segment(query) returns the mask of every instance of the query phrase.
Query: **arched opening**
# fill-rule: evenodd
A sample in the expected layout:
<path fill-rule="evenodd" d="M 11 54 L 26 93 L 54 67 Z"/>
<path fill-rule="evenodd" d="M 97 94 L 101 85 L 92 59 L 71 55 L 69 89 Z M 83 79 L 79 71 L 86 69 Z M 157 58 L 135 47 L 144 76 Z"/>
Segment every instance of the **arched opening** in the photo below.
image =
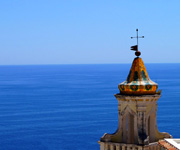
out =
<path fill-rule="evenodd" d="M 148 118 L 148 134 L 150 137 L 150 115 Z"/>
<path fill-rule="evenodd" d="M 149 142 L 155 142 L 155 121 L 154 114 L 151 114 L 148 118 L 148 132 L 149 138 Z"/>
<path fill-rule="evenodd" d="M 129 114 L 129 119 L 128 123 L 129 123 L 128 135 L 129 139 L 128 137 L 128 143 L 129 143 L 133 144 L 134 142 L 134 116 L 131 114 Z"/>
<path fill-rule="evenodd" d="M 121 139 L 123 139 L 123 143 L 133 144 L 134 142 L 134 115 L 132 115 L 132 114 L 128 112 L 124 114 L 123 117 L 123 129 L 122 134 L 123 138 Z"/>
<path fill-rule="evenodd" d="M 128 122 L 128 118 L 127 120 L 128 115 L 126 114 L 124 114 L 123 117 L 123 126 L 122 137 L 123 143 L 126 143 L 127 141 L 127 136 Z"/>

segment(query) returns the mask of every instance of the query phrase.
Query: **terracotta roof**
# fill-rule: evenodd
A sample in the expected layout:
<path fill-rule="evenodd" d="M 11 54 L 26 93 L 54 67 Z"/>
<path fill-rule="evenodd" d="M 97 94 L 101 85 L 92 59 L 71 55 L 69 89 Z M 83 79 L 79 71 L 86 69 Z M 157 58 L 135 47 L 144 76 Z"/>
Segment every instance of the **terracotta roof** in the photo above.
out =
<path fill-rule="evenodd" d="M 166 141 L 164 140 L 159 140 L 158 143 L 160 146 L 168 150 L 179 150 L 173 146 Z"/>

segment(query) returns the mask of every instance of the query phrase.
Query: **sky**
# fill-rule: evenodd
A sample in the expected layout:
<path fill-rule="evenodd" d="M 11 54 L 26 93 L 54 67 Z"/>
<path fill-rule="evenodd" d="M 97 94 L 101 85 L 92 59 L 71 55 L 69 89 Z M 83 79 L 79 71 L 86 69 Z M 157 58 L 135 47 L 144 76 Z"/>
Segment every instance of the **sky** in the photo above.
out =
<path fill-rule="evenodd" d="M 136 40 L 129 37 L 136 36 L 136 28 L 140 29 L 138 34 L 146 37 L 143 39 L 139 39 L 139 49 L 144 62 L 147 63 L 180 63 L 180 37 L 180 0 L 175 0 L 171 1 L 167 0 L 152 0 L 150 1 L 138 0 L 68 0 L 0 0 L 0 65 L 15 65 L 38 64 L 94 64 L 131 63 L 135 56 L 133 51 L 129 50 L 131 46 L 136 44 Z"/>

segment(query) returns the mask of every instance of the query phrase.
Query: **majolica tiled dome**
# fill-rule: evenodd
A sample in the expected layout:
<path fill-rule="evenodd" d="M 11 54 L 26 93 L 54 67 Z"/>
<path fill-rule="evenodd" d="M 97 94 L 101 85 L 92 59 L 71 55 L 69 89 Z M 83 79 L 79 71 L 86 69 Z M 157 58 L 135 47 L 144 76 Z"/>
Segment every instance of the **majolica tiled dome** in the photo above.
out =
<path fill-rule="evenodd" d="M 127 78 L 126 81 L 123 82 L 118 85 L 120 92 L 120 94 L 131 95 L 142 95 L 155 94 L 158 87 L 158 84 L 150 80 L 150 79 L 147 73 L 146 69 L 142 60 L 140 57 L 136 57 L 133 62 L 132 65 L 131 69 Z"/>

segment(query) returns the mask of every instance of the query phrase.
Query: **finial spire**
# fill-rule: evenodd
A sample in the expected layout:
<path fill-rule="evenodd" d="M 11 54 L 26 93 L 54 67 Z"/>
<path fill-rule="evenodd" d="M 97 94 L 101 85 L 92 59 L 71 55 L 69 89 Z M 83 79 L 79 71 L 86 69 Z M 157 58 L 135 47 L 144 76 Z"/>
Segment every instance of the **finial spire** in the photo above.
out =
<path fill-rule="evenodd" d="M 140 38 L 144 38 L 144 36 L 138 36 L 138 29 L 136 29 L 137 33 L 137 36 L 135 37 L 131 37 L 131 39 L 136 38 L 137 38 L 137 45 L 131 46 L 131 50 L 137 51 L 135 53 L 136 56 L 140 56 L 142 54 L 140 53 L 142 52 L 138 51 L 138 39 Z"/>

